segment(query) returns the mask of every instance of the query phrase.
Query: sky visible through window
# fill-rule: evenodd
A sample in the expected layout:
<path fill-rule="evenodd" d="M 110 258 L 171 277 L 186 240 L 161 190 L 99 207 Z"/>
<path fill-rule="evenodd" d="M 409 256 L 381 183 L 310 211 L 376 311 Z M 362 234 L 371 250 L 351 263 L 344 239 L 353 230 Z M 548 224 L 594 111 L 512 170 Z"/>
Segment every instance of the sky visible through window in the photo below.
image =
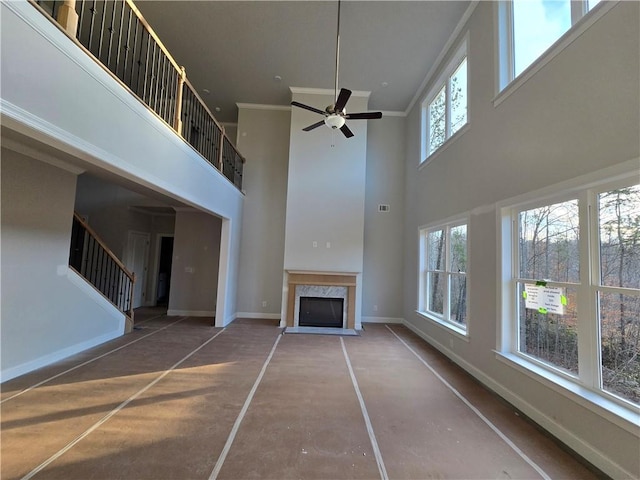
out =
<path fill-rule="evenodd" d="M 569 0 L 515 0 L 513 6 L 514 44 L 515 48 L 514 57 L 516 77 L 524 70 L 571 27 L 571 4 Z"/>

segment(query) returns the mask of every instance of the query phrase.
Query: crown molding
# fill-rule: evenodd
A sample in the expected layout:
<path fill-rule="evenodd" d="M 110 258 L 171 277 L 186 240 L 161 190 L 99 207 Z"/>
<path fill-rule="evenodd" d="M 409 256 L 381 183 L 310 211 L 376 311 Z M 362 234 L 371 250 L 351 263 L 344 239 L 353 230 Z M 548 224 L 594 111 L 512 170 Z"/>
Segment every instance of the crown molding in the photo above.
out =
<path fill-rule="evenodd" d="M 237 102 L 236 104 L 239 109 L 263 110 L 271 110 L 290 111 L 291 107 L 287 105 L 275 105 L 263 104 L 243 103 Z"/>
<path fill-rule="evenodd" d="M 308 94 L 325 95 L 329 95 L 333 96 L 336 92 L 332 89 L 308 88 L 299 87 L 295 87 L 291 86 L 290 89 L 292 93 L 297 94 Z M 372 92 L 369 91 L 353 91 L 351 96 L 368 98 Z"/>

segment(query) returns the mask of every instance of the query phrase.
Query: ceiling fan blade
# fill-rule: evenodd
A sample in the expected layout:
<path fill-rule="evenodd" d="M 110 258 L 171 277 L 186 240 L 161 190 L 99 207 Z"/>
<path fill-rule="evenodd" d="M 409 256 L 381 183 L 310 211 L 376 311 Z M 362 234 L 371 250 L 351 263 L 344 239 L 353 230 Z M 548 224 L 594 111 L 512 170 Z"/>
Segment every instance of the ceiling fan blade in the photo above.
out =
<path fill-rule="evenodd" d="M 302 129 L 304 131 L 310 131 L 321 126 L 325 124 L 324 120 L 322 120 L 318 122 Z"/>
<path fill-rule="evenodd" d="M 291 105 L 311 111 L 326 116 L 326 112 L 325 112 L 314 107 L 309 106 L 292 100 Z"/>
<path fill-rule="evenodd" d="M 341 131 L 347 139 L 354 136 L 353 132 L 348 128 L 346 124 L 345 124 L 341 127 L 340 128 Z"/>
<path fill-rule="evenodd" d="M 347 119 L 357 120 L 364 119 L 378 119 L 382 118 L 382 112 L 364 112 L 362 113 L 350 113 L 345 115 L 346 120 Z"/>
<path fill-rule="evenodd" d="M 352 93 L 350 90 L 343 88 L 340 91 L 340 92 L 336 101 L 335 108 L 335 112 L 337 113 L 341 112 L 345 108 L 346 104 L 350 97 Z"/>

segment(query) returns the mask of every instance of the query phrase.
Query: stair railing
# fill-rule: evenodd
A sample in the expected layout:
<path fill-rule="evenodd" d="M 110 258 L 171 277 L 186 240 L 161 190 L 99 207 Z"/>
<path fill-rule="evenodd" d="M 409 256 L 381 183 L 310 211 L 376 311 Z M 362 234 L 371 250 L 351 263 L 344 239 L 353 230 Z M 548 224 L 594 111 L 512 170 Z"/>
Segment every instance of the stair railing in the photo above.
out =
<path fill-rule="evenodd" d="M 69 266 L 86 280 L 115 306 L 133 321 L 133 309 L 135 277 L 106 245 L 91 228 L 78 214 L 74 212 L 71 240 Z"/>
<path fill-rule="evenodd" d="M 176 62 L 137 8 L 132 0 L 30 0 L 45 14 L 56 21 L 60 28 L 73 38 L 141 101 L 154 112 L 240 190 L 242 189 L 242 165 L 245 161 L 227 136 L 221 126 L 186 77 L 185 69 Z M 233 150 L 233 168 L 222 168 L 222 150 Z"/>

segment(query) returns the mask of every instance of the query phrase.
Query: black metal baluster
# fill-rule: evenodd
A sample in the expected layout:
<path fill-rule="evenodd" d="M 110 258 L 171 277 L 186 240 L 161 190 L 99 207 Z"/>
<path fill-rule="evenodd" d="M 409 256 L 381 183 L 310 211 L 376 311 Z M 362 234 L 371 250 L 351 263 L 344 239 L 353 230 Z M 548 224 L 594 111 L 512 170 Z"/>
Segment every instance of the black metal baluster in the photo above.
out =
<path fill-rule="evenodd" d="M 123 78 L 117 73 L 121 66 L 120 63 L 120 59 L 122 44 L 122 40 L 124 28 L 124 20 L 125 12 L 124 7 L 125 3 L 123 0 L 119 0 L 120 6 L 119 25 L 117 33 L 117 42 L 115 54 L 115 66 L 113 71 L 118 78 Z"/>
<path fill-rule="evenodd" d="M 111 11 L 111 18 L 109 26 L 106 30 L 109 32 L 107 42 L 107 53 L 106 60 L 105 64 L 110 71 L 115 71 L 111 69 L 111 58 L 113 43 L 113 38 L 115 31 L 115 22 L 116 20 L 117 2 L 115 1 L 110 2 L 112 6 Z M 117 63 L 116 66 L 117 69 Z"/>
<path fill-rule="evenodd" d="M 104 26 L 105 22 L 107 2 L 103 2 L 102 14 L 101 15 L 100 20 L 99 37 L 97 53 L 94 53 L 97 58 L 104 63 L 102 59 L 102 53 L 104 38 L 104 33 L 105 29 Z"/>
<path fill-rule="evenodd" d="M 91 47 L 92 42 L 94 37 L 95 22 L 95 18 L 97 10 L 96 5 L 96 0 L 93 0 L 92 4 L 89 10 L 91 14 L 89 33 L 86 45 L 85 45 L 89 51 L 93 51 Z"/>
<path fill-rule="evenodd" d="M 143 91 L 142 97 L 143 101 L 147 102 L 146 96 L 147 92 L 147 79 L 149 63 L 149 57 L 151 46 L 150 47 L 151 38 L 150 34 L 145 30 L 144 32 L 146 35 L 147 41 L 146 45 L 145 60 L 144 72 L 143 77 Z"/>
<path fill-rule="evenodd" d="M 137 71 L 136 67 L 138 60 L 136 59 L 136 55 L 140 56 L 139 55 L 138 39 L 139 21 L 136 16 L 135 20 L 133 40 L 132 44 L 133 46 L 131 55 L 130 79 L 128 84 L 133 91 L 137 94 L 137 91 L 134 85 L 133 78 L 135 72 L 137 77 Z M 130 10 L 130 16 L 133 14 Z"/>
<path fill-rule="evenodd" d="M 79 8 L 79 17 L 78 21 L 77 38 L 80 42 L 82 31 L 83 33 L 83 23 L 85 8 L 85 0 L 79 0 L 77 4 L 77 8 Z"/>
<path fill-rule="evenodd" d="M 127 26 L 126 30 L 125 43 L 122 48 L 124 51 L 123 67 L 122 72 L 122 81 L 130 87 L 130 84 L 126 82 L 127 66 L 129 52 L 131 48 L 131 19 L 132 13 L 131 9 L 127 9 Z M 123 2 L 123 17 L 124 15 L 124 10 L 127 6 L 126 2 Z"/>

